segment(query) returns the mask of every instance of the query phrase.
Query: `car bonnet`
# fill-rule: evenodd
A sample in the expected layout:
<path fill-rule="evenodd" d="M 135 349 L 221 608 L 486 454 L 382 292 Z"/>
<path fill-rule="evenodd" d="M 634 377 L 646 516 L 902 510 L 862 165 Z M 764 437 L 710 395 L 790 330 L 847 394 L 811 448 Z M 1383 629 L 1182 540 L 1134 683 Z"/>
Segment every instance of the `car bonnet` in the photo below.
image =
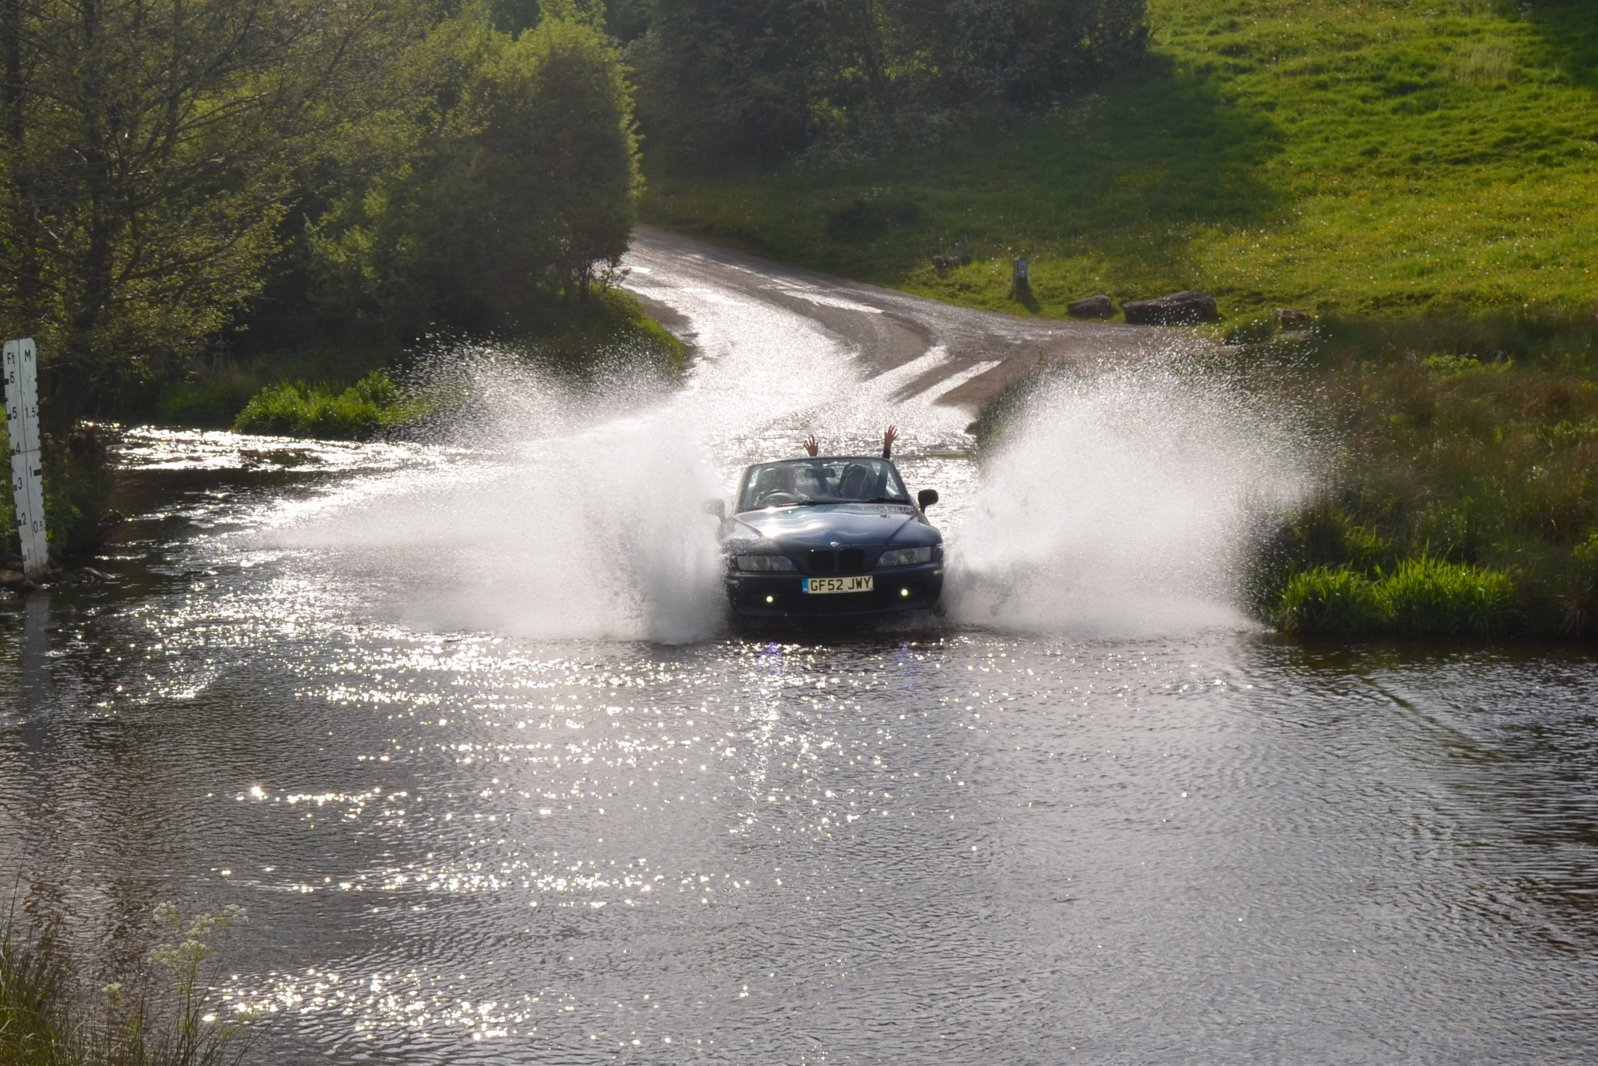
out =
<path fill-rule="evenodd" d="M 888 544 L 897 538 L 912 540 L 917 544 L 934 542 L 939 539 L 931 527 L 917 521 L 916 511 L 905 505 L 848 504 L 776 508 L 737 514 L 733 519 L 739 527 L 729 539 L 754 533 L 767 540 L 793 548 L 823 548 L 831 546 Z M 912 530 L 923 530 L 920 536 L 901 537 Z"/>

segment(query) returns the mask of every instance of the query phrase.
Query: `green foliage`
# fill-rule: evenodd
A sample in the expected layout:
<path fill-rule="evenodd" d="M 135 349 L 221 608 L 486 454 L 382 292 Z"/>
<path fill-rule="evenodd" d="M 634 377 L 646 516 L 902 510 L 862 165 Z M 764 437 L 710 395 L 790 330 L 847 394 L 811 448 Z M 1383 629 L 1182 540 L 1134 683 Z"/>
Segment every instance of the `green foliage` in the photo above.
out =
<path fill-rule="evenodd" d="M 630 98 L 616 49 L 599 29 L 583 20 L 546 18 L 536 28 L 511 39 L 466 16 L 438 35 L 436 46 L 446 57 L 430 90 L 439 102 L 426 128 L 419 128 L 398 163 L 338 200 L 308 229 L 312 291 L 329 318 L 352 309 L 360 325 L 397 345 L 435 327 L 514 336 L 532 335 L 548 324 L 554 304 L 586 298 L 595 279 L 605 279 L 624 253 L 632 226 L 639 179 Z"/>
<path fill-rule="evenodd" d="M 816 134 L 817 69 L 826 14 L 820 5 L 782 0 L 654 0 L 649 32 L 629 53 L 642 88 L 639 96 L 640 122 L 659 161 L 681 171 L 700 172 L 741 166 L 748 159 L 777 160 L 809 144 Z"/>
<path fill-rule="evenodd" d="M 75 557 L 99 545 L 107 531 L 121 518 L 110 507 L 113 473 L 105 443 L 98 428 L 82 425 L 65 436 L 46 437 L 42 450 L 42 476 L 49 555 L 53 563 Z M 0 552 L 15 558 L 21 551 L 14 500 L 9 490 L 0 495 Z M 0 421 L 0 450 L 9 454 L 9 436 L 6 425 Z"/>
<path fill-rule="evenodd" d="M 549 320 L 548 327 L 537 337 L 521 344 L 525 359 L 550 375 L 580 382 L 626 367 L 630 374 L 669 382 L 677 378 L 685 366 L 686 350 L 681 340 L 647 316 L 631 294 L 606 286 L 581 305 L 568 305 Z"/>
<path fill-rule="evenodd" d="M 538 338 L 501 346 L 553 376 L 581 382 L 622 369 L 633 379 L 652 377 L 664 383 L 673 381 L 682 369 L 686 353 L 681 341 L 646 316 L 633 297 L 614 288 L 596 289 L 587 301 L 563 303 L 551 311 Z M 231 422 L 234 429 L 243 432 L 336 439 L 365 439 L 404 432 L 448 412 L 452 398 L 426 389 L 400 389 L 386 370 L 373 370 L 348 387 L 282 380 L 262 386 Z M 295 364 L 324 381 L 336 377 L 338 352 L 329 352 L 319 361 L 307 359 Z"/>
<path fill-rule="evenodd" d="M 185 922 L 170 903 L 156 908 L 156 920 L 167 928 L 169 938 L 149 953 L 150 967 L 103 988 L 99 1012 L 81 1010 L 82 996 L 55 935 L 23 937 L 10 925 L 0 935 L 0 1062 L 24 1066 L 217 1066 L 240 1061 L 246 1048 L 240 1023 L 214 1020 L 203 980 L 207 962 L 228 927 L 245 919 L 237 906 Z"/>
<path fill-rule="evenodd" d="M 278 224 L 317 162 L 335 160 L 353 122 L 381 105 L 389 60 L 406 46 L 409 28 L 423 11 L 399 0 L 359 0 L 329 8 L 302 0 L 163 0 L 107 5 L 41 0 L 7 6 L 0 20 L 0 47 L 10 70 L 0 89 L 0 252 L 12 267 L 0 277 L 0 320 L 39 339 L 42 412 L 50 428 L 63 432 L 83 415 L 110 408 L 125 387 L 163 373 L 221 329 L 258 289 L 278 244 Z"/>
<path fill-rule="evenodd" d="M 419 403 L 404 396 L 383 371 L 374 371 L 352 386 L 338 391 L 325 386 L 287 383 L 268 386 L 251 399 L 237 417 L 233 427 L 241 432 L 334 439 L 367 439 L 419 419 L 426 412 Z"/>
<path fill-rule="evenodd" d="M 59 959 L 36 944 L 23 941 L 9 925 L 0 937 L 0 1061 L 35 1066 L 78 1066 L 69 1049 L 69 1033 L 58 1017 L 69 978 Z"/>
<path fill-rule="evenodd" d="M 1484 636 L 1497 632 L 1511 601 L 1512 583 L 1508 575 L 1484 568 L 1421 557 L 1404 560 L 1394 571 L 1381 577 L 1375 584 L 1377 600 L 1394 633 L 1406 636 L 1443 636 L 1466 635 Z"/>
<path fill-rule="evenodd" d="M 1347 568 L 1316 567 L 1292 575 L 1283 591 L 1274 622 L 1282 631 L 1293 634 L 1346 636 L 1375 634 L 1384 631 L 1386 621 L 1380 600 L 1370 579 Z"/>
<path fill-rule="evenodd" d="M 1382 331 L 1333 322 L 1316 346 L 1318 353 L 1275 386 L 1294 393 L 1312 391 L 1345 440 L 1342 462 L 1325 494 L 1282 525 L 1257 565 L 1250 599 L 1264 616 L 1293 618 L 1300 611 L 1284 606 L 1297 575 L 1318 569 L 1347 570 L 1374 580 L 1383 575 L 1397 595 L 1406 568 L 1423 560 L 1430 568 L 1417 590 L 1439 586 L 1442 563 L 1487 569 L 1507 581 L 1513 608 L 1474 615 L 1497 634 L 1586 639 L 1598 634 L 1594 610 L 1598 591 L 1598 392 L 1585 351 L 1592 328 L 1575 323 L 1572 335 L 1551 334 L 1540 328 L 1520 337 L 1512 327 L 1447 321 Z M 1406 602 L 1421 603 L 1405 632 L 1443 632 L 1445 627 L 1421 622 L 1431 609 L 1418 593 L 1409 592 Z M 1400 336 L 1420 347 L 1409 350 L 1392 347 Z M 1399 621 L 1410 616 L 1390 604 Z"/>
<path fill-rule="evenodd" d="M 769 0 L 654 0 L 649 30 L 630 51 L 642 86 L 640 118 L 658 164 L 680 173 L 705 173 L 784 159 L 815 145 L 826 151 L 881 151 L 886 144 L 925 144 L 941 131 L 1043 110 L 1071 94 L 1102 81 L 1107 71 L 1139 58 L 1145 45 L 1144 0 L 944 0 L 931 4 L 909 0 L 847 0 L 827 4 Z"/>

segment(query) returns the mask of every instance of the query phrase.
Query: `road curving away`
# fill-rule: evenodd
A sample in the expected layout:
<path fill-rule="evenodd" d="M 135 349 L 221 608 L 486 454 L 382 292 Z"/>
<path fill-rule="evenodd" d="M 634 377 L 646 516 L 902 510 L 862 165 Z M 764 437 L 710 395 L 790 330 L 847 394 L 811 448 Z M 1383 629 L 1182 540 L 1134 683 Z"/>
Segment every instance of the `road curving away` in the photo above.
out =
<path fill-rule="evenodd" d="M 1041 319 L 964 308 L 778 263 L 701 240 L 642 225 L 635 231 L 632 248 L 622 262 L 627 271 L 625 285 L 659 320 L 702 355 L 695 302 L 750 301 L 800 316 L 848 345 L 869 375 L 896 374 L 898 400 L 918 400 L 977 413 L 1014 380 L 1045 363 L 1118 364 L 1168 351 L 1186 341 L 1186 335 L 1158 327 Z"/>

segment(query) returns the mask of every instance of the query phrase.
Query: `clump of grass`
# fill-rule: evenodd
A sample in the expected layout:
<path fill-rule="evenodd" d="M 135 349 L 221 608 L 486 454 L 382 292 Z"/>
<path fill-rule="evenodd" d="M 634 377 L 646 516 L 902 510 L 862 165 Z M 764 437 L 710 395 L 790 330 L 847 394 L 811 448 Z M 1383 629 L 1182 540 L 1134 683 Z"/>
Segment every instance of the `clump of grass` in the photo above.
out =
<path fill-rule="evenodd" d="M 1348 636 L 1373 634 L 1385 628 L 1385 619 L 1381 603 L 1370 579 L 1348 568 L 1316 567 L 1294 574 L 1288 579 L 1273 620 L 1279 629 L 1290 634 Z"/>
<path fill-rule="evenodd" d="M 1508 82 L 1514 66 L 1512 50 L 1503 44 L 1495 42 L 1481 42 L 1472 46 L 1459 62 L 1455 70 L 1455 78 L 1465 84 L 1479 86 Z"/>
<path fill-rule="evenodd" d="M 1304 635 L 1429 637 L 1468 636 L 1486 637 L 1501 632 L 1513 598 L 1513 584 L 1508 575 L 1485 568 L 1422 557 L 1403 560 L 1393 571 L 1371 577 L 1349 568 L 1317 567 L 1291 575 L 1284 590 L 1274 620 L 1284 632 Z"/>
<path fill-rule="evenodd" d="M 203 914 L 185 922 L 172 904 L 161 904 L 154 913 L 170 937 L 148 955 L 149 967 L 103 989 L 97 1003 L 88 1006 L 88 998 L 72 977 L 56 940 L 51 935 L 24 937 L 10 924 L 0 939 L 0 1062 L 22 1066 L 218 1066 L 239 1061 L 246 1049 L 241 1023 L 218 1021 L 210 1008 L 203 978 L 205 963 L 229 926 L 244 919 L 240 908 L 231 907 L 216 915 Z"/>
<path fill-rule="evenodd" d="M 336 391 L 332 387 L 295 382 L 268 386 L 255 395 L 235 419 L 234 428 L 241 432 L 338 439 L 367 439 L 417 420 L 425 412 L 420 404 L 404 396 L 383 371 L 374 371 L 352 386 Z"/>
<path fill-rule="evenodd" d="M 65 1000 L 68 976 L 57 958 L 38 944 L 24 941 L 9 927 L 0 941 L 0 1062 L 43 1066 L 74 1066 L 83 1060 L 69 1057 L 69 1034 L 60 1016 L 60 1005 Z"/>
<path fill-rule="evenodd" d="M 1487 636 L 1499 631 L 1511 603 L 1513 586 L 1509 575 L 1485 568 L 1422 557 L 1404 560 L 1392 573 L 1384 575 L 1375 583 L 1375 594 L 1390 631 L 1402 636 Z"/>

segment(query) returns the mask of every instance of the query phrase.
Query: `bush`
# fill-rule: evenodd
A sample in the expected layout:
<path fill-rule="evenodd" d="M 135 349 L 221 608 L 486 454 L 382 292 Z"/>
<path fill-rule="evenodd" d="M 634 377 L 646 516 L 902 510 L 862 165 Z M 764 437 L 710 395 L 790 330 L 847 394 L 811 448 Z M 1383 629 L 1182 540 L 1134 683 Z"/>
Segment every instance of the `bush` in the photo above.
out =
<path fill-rule="evenodd" d="M 1318 567 L 1292 575 L 1287 581 L 1274 622 L 1280 630 L 1289 634 L 1350 636 L 1374 634 L 1386 627 L 1383 609 L 1372 582 L 1364 576 L 1346 568 Z"/>
<path fill-rule="evenodd" d="M 354 385 L 336 393 L 327 386 L 308 386 L 303 383 L 285 383 L 265 387 L 251 399 L 235 420 L 236 431 L 335 439 L 368 439 L 381 432 L 415 420 L 422 413 L 419 405 L 407 401 L 383 371 L 373 371 Z"/>
<path fill-rule="evenodd" d="M 1502 631 L 1515 590 L 1509 575 L 1488 569 L 1423 557 L 1405 560 L 1388 573 L 1372 578 L 1351 568 L 1317 567 L 1294 574 L 1287 580 L 1274 621 L 1284 632 L 1301 635 L 1430 637 L 1467 635 L 1488 636 Z"/>

